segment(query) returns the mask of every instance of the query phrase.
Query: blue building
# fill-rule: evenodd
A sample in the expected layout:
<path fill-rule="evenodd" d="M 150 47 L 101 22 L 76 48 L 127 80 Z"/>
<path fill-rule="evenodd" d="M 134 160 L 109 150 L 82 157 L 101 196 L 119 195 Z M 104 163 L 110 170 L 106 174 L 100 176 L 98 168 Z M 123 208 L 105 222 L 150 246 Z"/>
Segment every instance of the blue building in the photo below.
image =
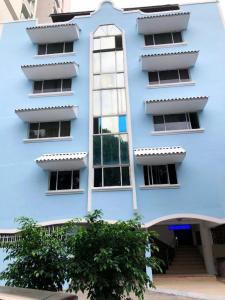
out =
<path fill-rule="evenodd" d="M 71 13 L 52 15 L 54 23 L 38 26 L 35 20 L 8 23 L 1 28 L 0 45 L 0 85 L 1 103 L 0 118 L 1 122 L 0 133 L 2 141 L 0 151 L 1 189 L 0 212 L 0 237 L 2 241 L 15 238 L 16 229 L 15 218 L 21 216 L 32 217 L 44 226 L 57 226 L 74 217 L 82 217 L 94 209 L 102 209 L 106 220 L 130 219 L 137 212 L 143 217 L 143 227 L 158 230 L 161 255 L 168 258 L 167 273 L 216 274 L 217 260 L 225 257 L 225 140 L 223 136 L 225 125 L 225 113 L 224 95 L 225 41 L 224 28 L 216 1 L 208 1 L 186 5 L 169 5 L 119 10 L 106 0 L 96 12 Z M 181 266 L 180 261 L 182 256 L 186 259 Z M 3 269 L 2 258 L 0 264 Z"/>

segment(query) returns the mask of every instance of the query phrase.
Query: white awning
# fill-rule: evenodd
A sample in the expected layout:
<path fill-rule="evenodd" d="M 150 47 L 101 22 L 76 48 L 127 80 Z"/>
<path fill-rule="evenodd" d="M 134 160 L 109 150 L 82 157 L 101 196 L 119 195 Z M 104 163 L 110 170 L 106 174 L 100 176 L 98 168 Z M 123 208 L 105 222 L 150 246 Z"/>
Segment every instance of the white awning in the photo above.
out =
<path fill-rule="evenodd" d="M 64 106 L 40 107 L 36 108 L 28 108 L 16 109 L 15 112 L 18 116 L 21 119 L 25 122 L 47 122 L 60 121 L 64 121 L 71 120 L 77 118 L 78 112 L 78 106 L 70 105 L 66 105 Z"/>
<path fill-rule="evenodd" d="M 168 70 L 183 69 L 187 69 L 195 65 L 198 55 L 199 51 L 186 51 L 184 52 L 178 52 L 166 53 L 147 55 L 142 55 L 141 58 L 141 67 L 143 71 L 159 71 Z"/>
<path fill-rule="evenodd" d="M 38 26 L 30 27 L 26 29 L 29 36 L 32 42 L 35 43 L 39 44 L 52 43 L 67 42 L 72 41 L 79 39 L 79 29 L 77 25 L 78 24 L 64 23 L 52 23 L 54 24 L 43 25 Z"/>
<path fill-rule="evenodd" d="M 208 97 L 204 96 L 200 97 L 192 97 L 180 98 L 164 99 L 146 100 L 145 103 L 145 110 L 146 114 L 158 115 L 165 114 L 181 113 L 190 112 L 195 112 L 203 110 L 208 101 Z"/>
<path fill-rule="evenodd" d="M 60 63 L 39 64 L 33 65 L 27 65 L 21 66 L 22 69 L 26 77 L 30 80 L 38 81 L 39 80 L 63 79 L 70 78 L 77 76 L 78 70 L 78 65 L 74 62 L 64 62 Z"/>
<path fill-rule="evenodd" d="M 49 154 L 45 154 L 35 160 L 38 165 L 45 170 L 54 171 L 59 170 L 63 171 L 70 170 L 77 170 L 82 168 L 86 166 L 87 162 L 87 153 L 85 152 L 78 152 L 76 153 L 65 153 Z"/>
<path fill-rule="evenodd" d="M 137 163 L 143 165 L 157 165 L 174 164 L 182 162 L 186 154 L 186 151 L 181 147 L 159 147 L 157 148 L 149 148 L 135 149 L 134 152 L 136 159 Z"/>
<path fill-rule="evenodd" d="M 190 13 L 188 12 L 175 12 L 177 13 L 172 13 L 156 14 L 137 18 L 137 25 L 138 33 L 143 35 L 154 34 L 164 33 L 171 32 L 179 32 L 184 30 L 187 29 Z"/>

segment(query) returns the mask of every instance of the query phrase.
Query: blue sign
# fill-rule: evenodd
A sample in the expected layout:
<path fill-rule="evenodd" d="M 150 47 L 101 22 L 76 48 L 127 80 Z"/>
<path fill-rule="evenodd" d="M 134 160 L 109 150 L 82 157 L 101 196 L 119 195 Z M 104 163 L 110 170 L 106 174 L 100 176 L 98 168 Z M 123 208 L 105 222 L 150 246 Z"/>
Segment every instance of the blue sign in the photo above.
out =
<path fill-rule="evenodd" d="M 182 224 L 178 225 L 168 225 L 168 229 L 171 230 L 190 230 L 191 229 L 191 225 L 187 224 Z"/>

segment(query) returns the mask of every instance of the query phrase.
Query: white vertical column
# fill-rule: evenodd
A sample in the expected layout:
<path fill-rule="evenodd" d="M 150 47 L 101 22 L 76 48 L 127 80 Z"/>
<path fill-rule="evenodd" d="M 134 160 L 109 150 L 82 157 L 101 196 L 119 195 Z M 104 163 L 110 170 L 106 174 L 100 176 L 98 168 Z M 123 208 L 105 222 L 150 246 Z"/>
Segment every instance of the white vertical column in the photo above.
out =
<path fill-rule="evenodd" d="M 215 275 L 216 273 L 215 265 L 214 261 L 213 252 L 212 245 L 213 247 L 213 242 L 211 232 L 207 225 L 207 223 L 203 222 L 201 222 L 200 225 L 200 231 L 202 244 L 202 248 L 205 265 L 207 272 L 211 275 Z"/>
<path fill-rule="evenodd" d="M 152 268 L 150 267 L 146 267 L 146 272 L 152 282 L 153 279 Z M 151 251 L 149 248 L 149 251 L 146 251 L 145 256 L 147 257 L 151 257 Z"/>

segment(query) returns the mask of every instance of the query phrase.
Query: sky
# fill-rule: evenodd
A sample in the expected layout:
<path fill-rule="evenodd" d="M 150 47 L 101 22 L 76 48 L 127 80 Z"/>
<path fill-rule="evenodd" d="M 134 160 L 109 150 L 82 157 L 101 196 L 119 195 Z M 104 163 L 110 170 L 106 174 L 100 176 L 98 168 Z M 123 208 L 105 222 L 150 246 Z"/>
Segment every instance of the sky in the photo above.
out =
<path fill-rule="evenodd" d="M 193 1 L 194 0 L 135 0 L 112 0 L 112 1 L 116 7 L 120 8 L 129 7 L 141 6 L 156 5 L 166 4 L 183 3 L 189 3 Z M 71 0 L 72 4 L 71 11 L 72 11 L 95 10 L 100 4 L 104 0 Z M 220 6 L 222 9 L 223 16 L 225 21 L 225 0 L 220 0 Z M 198 0 L 198 2 L 205 1 L 203 0 Z"/>

